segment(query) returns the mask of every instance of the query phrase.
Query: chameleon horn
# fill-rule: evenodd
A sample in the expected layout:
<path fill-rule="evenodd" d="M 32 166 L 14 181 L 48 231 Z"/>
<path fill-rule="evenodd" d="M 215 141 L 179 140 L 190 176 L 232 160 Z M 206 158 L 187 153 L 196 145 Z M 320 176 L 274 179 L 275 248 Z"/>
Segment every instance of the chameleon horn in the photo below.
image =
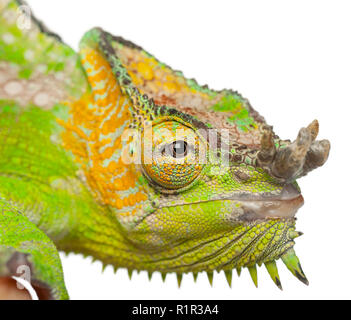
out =
<path fill-rule="evenodd" d="M 319 131 L 319 124 L 317 120 L 315 120 L 306 128 L 302 128 L 299 132 L 297 139 L 287 147 L 278 151 L 271 166 L 271 172 L 276 177 L 286 181 L 290 181 L 307 174 L 310 171 L 324 164 L 328 158 L 330 149 L 330 142 L 327 140 L 321 140 L 319 141 L 315 140 Z"/>
<path fill-rule="evenodd" d="M 311 132 L 312 142 L 311 146 L 307 153 L 302 175 L 306 175 L 310 171 L 316 168 L 321 166 L 325 163 L 328 158 L 330 149 L 330 142 L 327 140 L 315 141 L 318 134 L 319 128 L 319 124 L 317 120 L 315 120 L 306 128 Z"/>
<path fill-rule="evenodd" d="M 296 178 L 301 175 L 303 171 L 303 167 L 305 163 L 307 153 L 311 146 L 312 142 L 315 137 L 316 133 L 316 125 L 312 124 L 306 128 L 300 129 L 299 133 L 295 141 L 285 148 L 279 149 L 273 162 L 271 167 L 272 173 L 276 177 L 286 181 L 290 181 Z"/>
<path fill-rule="evenodd" d="M 319 125 L 318 120 L 314 119 L 316 120 L 311 121 L 313 122 L 306 128 L 310 131 L 312 140 L 313 142 L 316 138 L 318 134 L 319 130 Z"/>
<path fill-rule="evenodd" d="M 319 141 L 314 141 L 311 146 L 306 156 L 306 160 L 303 169 L 303 175 L 307 174 L 310 171 L 316 168 L 321 166 L 325 163 L 328 158 L 330 149 L 330 142 L 327 140 L 323 140 Z"/>
<path fill-rule="evenodd" d="M 262 136 L 261 141 L 261 148 L 257 156 L 259 161 L 262 165 L 266 165 L 271 163 L 273 160 L 276 153 L 276 149 L 274 143 L 272 130 L 265 130 Z"/>

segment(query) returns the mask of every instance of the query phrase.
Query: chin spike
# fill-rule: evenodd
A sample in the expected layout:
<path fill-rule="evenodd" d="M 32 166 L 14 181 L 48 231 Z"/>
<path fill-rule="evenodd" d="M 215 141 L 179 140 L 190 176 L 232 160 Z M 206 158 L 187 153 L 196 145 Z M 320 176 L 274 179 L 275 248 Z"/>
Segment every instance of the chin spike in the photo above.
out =
<path fill-rule="evenodd" d="M 233 271 L 232 270 L 229 270 L 225 271 L 225 273 L 226 279 L 230 288 L 231 288 L 232 284 L 232 275 Z"/>
<path fill-rule="evenodd" d="M 164 282 L 165 282 L 167 274 L 166 272 L 162 272 L 161 275 L 163 283 Z"/>
<path fill-rule="evenodd" d="M 290 239 L 294 239 L 303 235 L 303 234 L 302 232 L 298 232 L 298 231 L 293 230 L 289 232 L 289 235 Z"/>
<path fill-rule="evenodd" d="M 283 262 L 292 274 L 294 275 L 302 282 L 306 285 L 310 284 L 309 283 L 301 267 L 300 262 L 293 249 L 291 249 L 281 256 L 281 258 Z"/>
<path fill-rule="evenodd" d="M 254 265 L 249 267 L 248 268 L 249 272 L 253 282 L 257 289 L 258 285 L 257 270 L 256 265 Z"/>
<path fill-rule="evenodd" d="M 153 273 L 154 272 L 148 271 L 148 277 L 149 281 L 151 281 Z"/>
<path fill-rule="evenodd" d="M 213 272 L 207 272 L 208 279 L 211 286 L 213 285 Z"/>
<path fill-rule="evenodd" d="M 241 269 L 242 271 L 241 267 L 240 267 L 236 268 L 236 269 L 238 277 L 240 277 L 241 273 Z"/>
<path fill-rule="evenodd" d="M 196 283 L 198 276 L 198 272 L 193 272 L 194 283 L 195 281 Z"/>
<path fill-rule="evenodd" d="M 283 291 L 280 279 L 278 272 L 278 267 L 277 269 L 276 263 L 275 261 L 265 262 L 265 266 L 270 276 L 273 281 L 281 291 L 282 289 Z"/>
<path fill-rule="evenodd" d="M 179 273 L 177 273 L 177 278 L 178 286 L 180 289 L 181 285 L 183 274 Z"/>
<path fill-rule="evenodd" d="M 128 269 L 128 274 L 130 281 L 132 278 L 133 270 L 132 269 Z"/>

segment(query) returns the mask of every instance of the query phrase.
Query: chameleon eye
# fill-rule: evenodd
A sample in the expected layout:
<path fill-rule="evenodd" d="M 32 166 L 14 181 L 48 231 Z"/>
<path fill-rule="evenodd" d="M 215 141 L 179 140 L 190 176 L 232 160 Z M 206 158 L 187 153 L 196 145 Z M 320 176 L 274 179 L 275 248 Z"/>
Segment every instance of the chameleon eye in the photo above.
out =
<path fill-rule="evenodd" d="M 178 141 L 175 141 L 169 145 L 168 146 L 168 151 L 170 155 L 175 158 L 182 158 L 186 156 L 188 151 L 188 145 L 186 141 L 180 140 L 176 140 Z"/>
<path fill-rule="evenodd" d="M 180 123 L 173 121 L 166 121 L 156 125 L 152 129 L 153 135 L 151 149 L 148 153 L 145 147 L 145 140 L 143 147 L 144 148 L 142 161 L 143 171 L 147 178 L 159 186 L 171 190 L 179 189 L 188 185 L 196 179 L 200 174 L 203 168 L 205 161 L 201 161 L 206 157 L 206 145 L 196 133 L 194 130 Z"/>

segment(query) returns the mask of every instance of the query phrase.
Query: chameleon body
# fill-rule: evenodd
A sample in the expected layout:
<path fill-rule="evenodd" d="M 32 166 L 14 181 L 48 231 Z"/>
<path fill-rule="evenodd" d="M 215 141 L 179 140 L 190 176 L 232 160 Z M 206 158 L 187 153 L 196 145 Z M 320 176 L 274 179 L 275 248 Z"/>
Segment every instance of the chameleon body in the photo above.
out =
<path fill-rule="evenodd" d="M 214 271 L 224 271 L 230 284 L 233 270 L 247 267 L 257 287 L 256 265 L 265 264 L 274 282 L 281 288 L 280 281 L 275 261 L 281 258 L 292 273 L 307 285 L 307 281 L 294 250 L 294 239 L 301 234 L 295 230 L 295 213 L 304 202 L 295 179 L 324 164 L 328 156 L 330 146 L 327 140 L 317 141 L 318 121 L 302 129 L 295 141 L 281 140 L 242 96 L 230 90 L 214 91 L 172 69 L 138 46 L 97 28 L 88 31 L 81 40 L 79 52 L 75 52 L 31 15 L 27 16 L 28 7 L 20 1 L 0 0 L 0 277 L 7 278 L 17 274 L 20 266 L 29 266 L 33 288 L 53 299 L 68 299 L 58 251 L 81 253 L 118 268 L 127 268 L 131 274 L 134 270 L 159 271 L 164 278 L 167 273 L 176 273 L 180 284 L 183 273 L 193 272 L 195 279 L 199 272 L 207 272 L 211 283 Z"/>

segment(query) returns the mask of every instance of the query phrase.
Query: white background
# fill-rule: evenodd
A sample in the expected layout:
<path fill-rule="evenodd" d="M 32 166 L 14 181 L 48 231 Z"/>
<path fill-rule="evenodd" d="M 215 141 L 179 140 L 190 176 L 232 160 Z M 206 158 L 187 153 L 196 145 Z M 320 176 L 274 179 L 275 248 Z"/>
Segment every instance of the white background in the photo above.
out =
<path fill-rule="evenodd" d="M 186 76 L 196 78 L 200 84 L 208 83 L 213 89 L 232 88 L 241 92 L 275 129 L 280 137 L 294 139 L 299 129 L 317 117 L 320 122 L 320 138 L 329 138 L 332 146 L 330 157 L 326 165 L 299 181 L 305 200 L 305 205 L 299 212 L 297 226 L 305 235 L 298 239 L 295 248 L 310 283 L 308 288 L 290 274 L 282 263 L 278 263 L 284 292 L 279 291 L 270 279 L 264 267 L 259 268 L 259 289 L 254 288 L 247 270 L 243 270 L 241 278 L 233 277 L 233 288 L 229 290 L 223 274 L 216 274 L 213 289 L 209 284 L 205 274 L 200 274 L 198 282 L 194 283 L 191 275 L 184 276 L 182 287 L 178 290 L 175 275 L 168 276 L 166 283 L 162 283 L 160 274 L 156 273 L 150 283 L 145 271 L 129 280 L 126 270 L 121 269 L 115 275 L 109 266 L 102 275 L 100 263 L 74 255 L 62 256 L 66 283 L 72 299 L 286 299 L 351 298 L 350 247 L 351 220 L 350 203 L 351 168 L 350 161 L 350 137 L 351 17 L 351 1 L 219 1 L 146 1 L 28 0 L 36 16 L 44 21 L 49 28 L 61 35 L 67 43 L 76 49 L 82 33 L 95 26 L 100 26 L 116 35 L 120 35 L 140 45 L 174 68 L 183 70 Z"/>

